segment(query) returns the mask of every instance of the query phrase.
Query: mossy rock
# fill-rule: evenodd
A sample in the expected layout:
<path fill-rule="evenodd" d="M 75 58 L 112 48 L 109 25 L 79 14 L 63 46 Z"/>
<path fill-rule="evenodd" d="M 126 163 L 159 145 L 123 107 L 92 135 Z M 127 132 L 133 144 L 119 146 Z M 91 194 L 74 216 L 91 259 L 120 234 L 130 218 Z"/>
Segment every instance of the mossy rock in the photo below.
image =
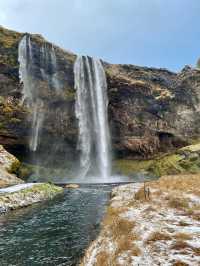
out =
<path fill-rule="evenodd" d="M 119 172 L 126 175 L 131 175 L 135 173 L 145 172 L 159 177 L 165 175 L 181 174 L 198 173 L 200 172 L 200 143 L 199 143 L 185 147 L 178 150 L 173 154 L 162 156 L 161 158 L 157 158 L 152 160 L 118 160 L 114 162 L 114 167 L 115 171 Z"/>
<path fill-rule="evenodd" d="M 49 183 L 45 183 L 41 184 L 37 184 L 30 188 L 27 188 L 21 191 L 21 194 L 22 192 L 24 196 L 30 193 L 42 193 L 40 192 L 44 193 L 44 194 L 49 196 L 53 194 L 58 193 L 63 191 L 63 188 L 59 187 Z"/>
<path fill-rule="evenodd" d="M 32 204 L 47 200 L 47 199 L 51 199 L 64 191 L 64 189 L 55 185 L 46 183 L 34 184 L 33 186 L 22 189 L 19 191 L 9 193 L 5 193 L 0 195 L 0 206 L 6 211 L 12 210 L 28 206 Z"/>
<path fill-rule="evenodd" d="M 9 173 L 14 173 L 15 175 L 18 171 L 18 169 L 19 169 L 21 164 L 19 160 L 17 159 L 14 161 L 13 162 L 9 169 L 8 170 Z"/>
<path fill-rule="evenodd" d="M 18 169 L 17 172 L 17 176 L 22 179 L 25 180 L 27 180 L 31 175 L 32 174 L 34 173 L 34 168 L 33 166 L 28 164 L 22 163 Z"/>
<path fill-rule="evenodd" d="M 147 171 L 151 165 L 153 161 L 151 160 L 132 160 L 120 159 L 122 160 L 118 160 L 114 161 L 114 170 L 120 174 L 129 175 L 139 172 Z"/>
<path fill-rule="evenodd" d="M 22 36 L 22 34 L 17 32 L 6 29 L 2 27 L 0 27 L 0 50 L 1 52 L 0 63 L 15 67 L 18 67 L 18 44 Z"/>

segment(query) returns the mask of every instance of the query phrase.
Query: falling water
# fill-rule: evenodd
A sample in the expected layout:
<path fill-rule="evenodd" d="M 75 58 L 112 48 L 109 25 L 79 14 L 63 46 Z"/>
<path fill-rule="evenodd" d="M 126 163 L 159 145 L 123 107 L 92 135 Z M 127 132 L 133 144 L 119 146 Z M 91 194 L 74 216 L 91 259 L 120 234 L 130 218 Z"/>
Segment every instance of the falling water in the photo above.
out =
<path fill-rule="evenodd" d="M 33 86 L 33 82 L 31 73 L 32 71 L 32 67 L 33 59 L 31 42 L 30 37 L 29 35 L 25 35 L 22 39 L 19 44 L 18 51 L 19 71 L 19 75 L 20 79 L 23 84 L 23 88 L 22 93 L 23 97 L 22 98 L 22 102 L 23 104 L 26 99 L 28 100 L 28 103 L 32 101 L 33 95 L 32 96 Z"/>
<path fill-rule="evenodd" d="M 56 93 L 60 93 L 62 88 L 61 83 L 58 76 L 58 70 L 57 59 L 54 46 L 52 45 L 48 45 L 45 43 L 44 43 L 41 48 L 40 51 L 41 56 L 40 61 L 41 69 L 40 67 L 41 74 L 43 79 L 48 82 L 49 86 L 55 88 Z"/>
<path fill-rule="evenodd" d="M 31 40 L 30 35 L 25 35 L 22 39 L 19 44 L 18 53 L 18 60 L 20 65 L 19 69 L 19 73 L 20 79 L 23 84 L 23 88 L 22 93 L 23 95 L 22 100 L 22 104 L 26 103 L 32 110 L 32 128 L 29 145 L 30 149 L 35 152 L 38 148 L 40 133 L 44 121 L 45 113 L 45 104 L 40 95 L 43 92 L 39 89 L 40 87 L 40 81 L 46 81 L 49 88 L 55 88 L 55 93 L 60 93 L 61 84 L 59 80 L 58 73 L 57 61 L 55 51 L 53 45 L 48 45 L 44 42 L 40 49 L 35 48 Z M 35 77 L 35 73 L 38 67 L 39 63 L 41 78 Z M 34 58 L 35 51 L 39 56 L 40 60 Z"/>
<path fill-rule="evenodd" d="M 40 130 L 41 129 L 44 118 L 44 113 L 42 111 L 43 106 L 43 102 L 39 99 L 38 98 L 33 108 L 33 113 L 32 128 L 32 132 L 30 142 L 30 148 L 32 151 L 36 151 L 37 149 L 39 136 Z"/>
<path fill-rule="evenodd" d="M 110 141 L 107 113 L 107 107 L 108 103 L 107 94 L 107 86 L 105 73 L 101 61 L 99 60 L 83 56 L 78 56 L 74 66 L 75 82 L 75 88 L 77 93 L 76 108 L 76 113 L 79 123 L 79 147 L 81 154 L 80 162 L 81 166 L 82 176 L 86 176 L 95 163 L 98 170 L 98 173 L 104 180 L 110 176 L 110 158 L 109 154 L 110 146 Z"/>

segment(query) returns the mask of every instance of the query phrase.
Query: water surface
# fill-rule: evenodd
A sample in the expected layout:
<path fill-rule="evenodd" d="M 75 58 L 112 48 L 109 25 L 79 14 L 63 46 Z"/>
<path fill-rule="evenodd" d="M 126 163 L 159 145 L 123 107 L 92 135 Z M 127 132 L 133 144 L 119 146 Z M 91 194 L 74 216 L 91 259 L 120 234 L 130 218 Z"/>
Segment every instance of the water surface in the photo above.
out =
<path fill-rule="evenodd" d="M 71 266 L 77 264 L 83 254 L 85 249 L 92 240 L 96 237 L 99 230 L 99 224 L 103 216 L 108 199 L 111 186 L 98 186 L 90 188 L 82 188 L 75 190 L 66 190 L 65 194 L 49 202 L 38 204 L 27 208 L 12 212 L 0 217 L 0 266 L 12 266 L 62 265 Z"/>

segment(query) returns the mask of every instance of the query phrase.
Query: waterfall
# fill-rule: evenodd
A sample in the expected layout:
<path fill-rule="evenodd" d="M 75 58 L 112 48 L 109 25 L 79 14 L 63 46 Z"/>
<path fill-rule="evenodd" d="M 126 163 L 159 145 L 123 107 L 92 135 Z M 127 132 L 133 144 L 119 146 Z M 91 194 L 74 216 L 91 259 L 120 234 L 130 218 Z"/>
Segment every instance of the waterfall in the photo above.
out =
<path fill-rule="evenodd" d="M 42 111 L 43 107 L 43 103 L 42 101 L 38 99 L 34 105 L 33 110 L 32 130 L 32 132 L 30 140 L 30 148 L 32 151 L 36 151 L 38 146 L 40 129 L 41 129 L 44 118 L 44 113 Z"/>
<path fill-rule="evenodd" d="M 100 60 L 95 59 L 85 56 L 79 56 L 76 60 L 74 67 L 76 96 L 76 114 L 79 124 L 79 138 L 78 149 L 81 151 L 80 160 L 82 175 L 83 176 L 87 175 L 89 171 L 93 166 L 95 164 L 97 174 L 104 179 L 108 178 L 110 175 L 110 156 L 109 152 L 110 148 L 110 137 L 108 124 L 107 111 L 108 100 L 107 97 L 107 84 L 104 69 Z"/>
<path fill-rule="evenodd" d="M 35 98 L 36 91 L 34 91 L 36 83 L 35 82 L 33 76 L 34 63 L 33 54 L 33 50 L 30 37 L 29 35 L 25 35 L 22 39 L 19 44 L 18 51 L 19 71 L 19 75 L 21 83 L 23 83 L 22 98 L 22 103 L 23 105 L 25 101 L 28 106 L 33 108 L 32 119 L 32 128 L 30 140 L 29 144 L 30 150 L 35 151 L 37 150 L 38 140 L 39 135 L 40 127 L 42 123 L 42 119 L 38 119 L 39 106 L 43 104 L 39 101 L 39 100 Z"/>
<path fill-rule="evenodd" d="M 40 132 L 42 128 L 45 116 L 45 103 L 42 96 L 41 84 L 42 80 L 46 82 L 49 89 L 55 88 L 55 91 L 58 95 L 61 91 L 61 84 L 59 80 L 58 73 L 57 60 L 54 47 L 44 42 L 40 48 L 32 43 L 30 35 L 26 34 L 22 39 L 19 44 L 18 51 L 19 71 L 19 75 L 21 83 L 23 83 L 22 98 L 22 104 L 26 103 L 30 109 L 32 107 L 31 121 L 32 119 L 32 128 L 30 136 L 30 140 L 29 144 L 30 150 L 35 152 L 38 148 L 40 135 Z M 38 76 L 38 65 L 40 70 L 40 76 Z M 37 57 L 35 60 L 35 54 Z"/>
<path fill-rule="evenodd" d="M 57 59 L 54 47 L 53 45 L 48 45 L 45 43 L 44 43 L 41 48 L 40 51 L 41 56 L 40 57 L 40 63 L 41 67 L 40 69 L 43 80 L 48 81 L 49 87 L 51 87 L 55 88 L 56 93 L 59 94 L 61 91 L 62 86 L 58 76 L 58 72 Z"/>
<path fill-rule="evenodd" d="M 32 101 L 32 97 L 33 83 L 31 72 L 32 72 L 32 65 L 33 59 L 31 42 L 30 37 L 29 35 L 25 35 L 22 39 L 19 44 L 18 51 L 19 70 L 19 74 L 20 80 L 23 84 L 23 88 L 22 93 L 23 97 L 22 98 L 22 104 L 24 103 L 25 99 L 28 99 L 30 101 Z"/>

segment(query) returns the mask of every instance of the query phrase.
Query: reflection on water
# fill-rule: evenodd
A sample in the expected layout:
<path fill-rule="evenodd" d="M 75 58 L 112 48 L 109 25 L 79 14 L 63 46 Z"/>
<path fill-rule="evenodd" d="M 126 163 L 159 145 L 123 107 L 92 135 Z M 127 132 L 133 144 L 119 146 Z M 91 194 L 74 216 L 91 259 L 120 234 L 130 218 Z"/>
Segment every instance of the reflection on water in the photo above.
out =
<path fill-rule="evenodd" d="M 75 190 L 66 191 L 64 195 L 60 196 L 54 200 L 16 211 L 10 213 L 0 217 L 0 266 L 12 266 L 59 265 L 76 265 L 88 245 L 97 235 L 99 228 L 99 223 L 103 215 L 111 187 L 109 186 L 102 186 L 104 187 L 82 188 Z"/>

